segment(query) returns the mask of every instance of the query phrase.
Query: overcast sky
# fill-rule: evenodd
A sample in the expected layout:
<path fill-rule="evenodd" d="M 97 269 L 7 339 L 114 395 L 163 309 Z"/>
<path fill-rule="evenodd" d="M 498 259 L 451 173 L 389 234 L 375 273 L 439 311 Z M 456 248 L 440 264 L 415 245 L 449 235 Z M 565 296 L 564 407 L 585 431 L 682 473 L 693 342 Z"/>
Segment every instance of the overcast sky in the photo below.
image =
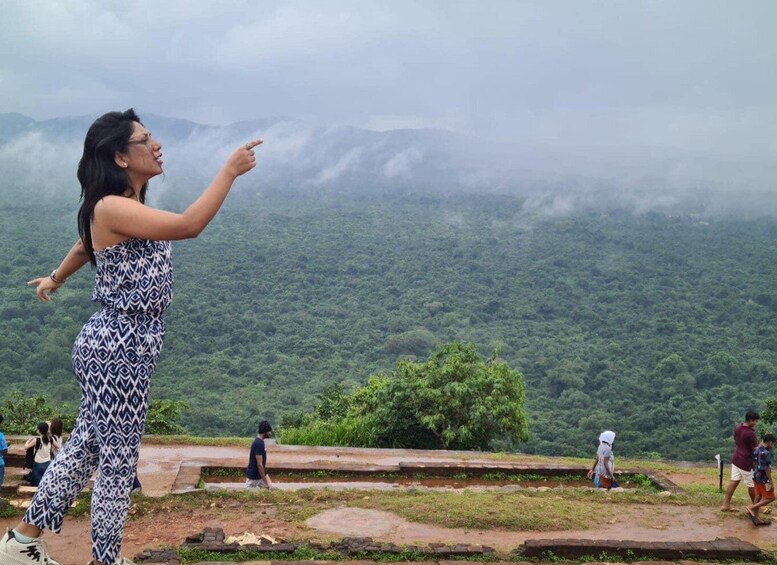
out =
<path fill-rule="evenodd" d="M 153 113 L 218 124 L 253 118 L 289 116 L 329 125 L 345 123 L 379 130 L 407 127 L 440 127 L 487 139 L 494 138 L 532 144 L 569 145 L 654 145 L 771 158 L 777 134 L 777 0 L 564 1 L 380 1 L 78 0 L 0 0 L 0 112 L 19 112 L 37 119 L 102 112 L 134 106 L 142 114 Z"/>

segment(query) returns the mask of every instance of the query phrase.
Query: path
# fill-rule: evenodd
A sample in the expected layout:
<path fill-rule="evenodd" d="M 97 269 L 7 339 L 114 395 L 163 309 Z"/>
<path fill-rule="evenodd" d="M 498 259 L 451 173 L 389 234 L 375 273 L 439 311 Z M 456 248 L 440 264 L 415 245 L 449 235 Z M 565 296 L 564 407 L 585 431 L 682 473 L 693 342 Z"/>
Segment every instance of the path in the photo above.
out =
<path fill-rule="evenodd" d="M 211 503 L 174 519 L 163 513 L 128 521 L 123 553 L 129 557 L 143 549 L 180 545 L 185 536 L 201 531 L 206 527 L 222 527 L 228 535 L 238 535 L 248 531 L 268 534 L 278 538 L 316 539 L 349 536 L 368 536 L 378 540 L 403 544 L 466 543 L 489 545 L 508 552 L 528 539 L 548 538 L 619 539 L 668 541 L 675 540 L 710 540 L 719 537 L 734 536 L 766 549 L 777 548 L 777 525 L 757 529 L 742 515 L 720 513 L 717 509 L 668 505 L 610 505 L 605 516 L 593 516 L 589 530 L 556 532 L 484 531 L 410 523 L 396 515 L 382 511 L 353 508 L 339 508 L 325 511 L 302 524 L 291 524 L 276 518 L 272 506 L 246 514 L 238 500 L 214 508 Z M 395 465 L 403 461 L 438 463 L 469 461 L 494 462 L 482 454 L 470 452 L 445 452 L 406 450 L 372 450 L 299 447 L 268 445 L 269 463 L 346 462 L 352 464 Z M 215 465 L 243 466 L 247 457 L 247 447 L 180 446 L 143 445 L 138 471 L 146 496 L 162 496 L 169 493 L 182 460 L 197 459 Z M 46 535 L 51 554 L 65 565 L 81 565 L 89 560 L 89 518 L 66 519 L 62 535 Z M 668 476 L 680 485 L 699 480 L 695 475 L 679 472 Z M 15 520 L 0 520 L 0 528 L 14 526 Z"/>

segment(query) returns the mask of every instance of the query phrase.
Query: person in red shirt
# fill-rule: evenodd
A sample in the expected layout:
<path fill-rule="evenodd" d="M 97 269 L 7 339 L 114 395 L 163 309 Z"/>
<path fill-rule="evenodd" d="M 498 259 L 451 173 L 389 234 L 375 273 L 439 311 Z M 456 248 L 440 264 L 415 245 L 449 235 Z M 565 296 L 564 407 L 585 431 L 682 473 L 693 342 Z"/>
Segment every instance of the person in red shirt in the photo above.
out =
<path fill-rule="evenodd" d="M 748 488 L 748 491 L 751 501 L 755 501 L 755 491 L 752 472 L 753 465 L 752 458 L 754 449 L 759 445 L 754 429 L 760 417 L 758 413 L 753 411 L 748 411 L 745 416 L 745 422 L 737 426 L 734 432 L 735 450 L 732 456 L 731 476 L 720 511 L 737 511 L 731 507 L 731 500 L 736 489 L 742 480 Z"/>

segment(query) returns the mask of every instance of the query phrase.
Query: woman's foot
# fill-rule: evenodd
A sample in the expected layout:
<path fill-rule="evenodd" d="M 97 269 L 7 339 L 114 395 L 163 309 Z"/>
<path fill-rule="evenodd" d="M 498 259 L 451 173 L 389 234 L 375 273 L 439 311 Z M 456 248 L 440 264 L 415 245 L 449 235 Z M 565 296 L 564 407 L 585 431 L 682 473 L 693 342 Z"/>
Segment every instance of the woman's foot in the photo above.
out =
<path fill-rule="evenodd" d="M 15 536 L 13 530 L 8 530 L 5 535 L 0 538 L 0 565 L 59 565 L 59 563 L 50 558 L 47 552 L 45 544 L 41 541 L 39 537 L 28 543 L 21 543 Z"/>

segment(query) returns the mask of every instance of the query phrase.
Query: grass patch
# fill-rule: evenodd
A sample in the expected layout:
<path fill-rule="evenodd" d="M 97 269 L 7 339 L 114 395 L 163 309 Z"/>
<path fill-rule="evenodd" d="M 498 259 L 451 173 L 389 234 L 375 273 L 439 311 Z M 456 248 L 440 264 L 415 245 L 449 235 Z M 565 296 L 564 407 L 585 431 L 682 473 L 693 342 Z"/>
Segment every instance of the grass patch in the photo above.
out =
<path fill-rule="evenodd" d="M 353 481 L 364 479 L 379 479 L 385 481 L 409 480 L 420 481 L 427 479 L 448 479 L 458 481 L 472 481 L 477 484 L 498 483 L 506 482 L 515 483 L 527 482 L 534 483 L 551 483 L 555 485 L 573 482 L 572 487 L 579 487 L 581 481 L 585 481 L 587 486 L 591 484 L 583 471 L 575 473 L 547 474 L 523 471 L 494 471 L 482 474 L 469 472 L 460 472 L 452 475 L 417 472 L 410 473 L 392 472 L 360 473 L 349 471 L 320 469 L 313 470 L 274 471 L 271 476 L 275 479 L 285 479 L 292 482 L 304 482 L 311 479 L 325 479 Z M 242 479 L 244 475 L 244 468 L 207 466 L 202 468 L 201 475 L 205 480 L 210 477 Z M 628 473 L 617 476 L 621 485 L 635 485 L 639 488 L 656 491 L 656 487 L 646 475 L 641 473 Z M 203 488 L 205 483 L 200 481 L 197 488 Z"/>
<path fill-rule="evenodd" d="M 82 491 L 75 500 L 75 506 L 71 507 L 68 512 L 68 515 L 75 517 L 85 516 L 89 513 L 91 506 L 91 491 Z"/>
<path fill-rule="evenodd" d="M 533 497 L 517 493 L 472 492 L 460 493 L 445 493 L 427 492 L 410 494 L 404 493 L 379 493 L 352 501 L 351 506 L 391 511 L 413 522 L 442 525 L 450 527 L 539 531 L 555 531 L 584 528 L 590 524 L 588 517 L 600 509 L 601 504 L 566 499 L 558 496 Z"/>
<path fill-rule="evenodd" d="M 8 504 L 7 506 L 3 506 L 0 510 L 0 518 L 11 518 L 24 515 L 25 509 L 18 508 L 12 505 Z"/>
<path fill-rule="evenodd" d="M 203 562 L 231 562 L 291 560 L 295 561 L 312 560 L 339 560 L 344 557 L 340 552 L 314 551 L 308 548 L 299 548 L 292 553 L 280 552 L 262 552 L 247 550 L 242 550 L 231 553 L 212 552 L 196 549 L 179 548 L 177 552 L 183 564 Z"/>

